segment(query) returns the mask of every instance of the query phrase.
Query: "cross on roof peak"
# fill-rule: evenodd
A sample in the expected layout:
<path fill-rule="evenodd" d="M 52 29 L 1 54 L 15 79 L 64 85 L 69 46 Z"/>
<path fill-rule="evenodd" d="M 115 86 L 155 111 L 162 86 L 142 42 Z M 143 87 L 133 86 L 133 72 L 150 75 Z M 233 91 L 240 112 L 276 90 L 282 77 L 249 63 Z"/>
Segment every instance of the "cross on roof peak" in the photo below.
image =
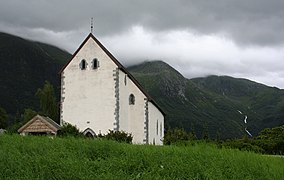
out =
<path fill-rule="evenodd" d="M 91 19 L 91 32 L 93 35 L 93 16 Z"/>

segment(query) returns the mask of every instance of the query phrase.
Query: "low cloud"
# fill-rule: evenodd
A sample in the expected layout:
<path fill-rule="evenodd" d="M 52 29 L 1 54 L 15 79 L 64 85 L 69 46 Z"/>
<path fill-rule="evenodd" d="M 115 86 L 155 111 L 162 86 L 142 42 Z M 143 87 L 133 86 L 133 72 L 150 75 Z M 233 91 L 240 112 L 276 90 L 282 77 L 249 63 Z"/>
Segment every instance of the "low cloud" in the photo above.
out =
<path fill-rule="evenodd" d="M 94 33 L 118 59 L 126 65 L 132 65 L 147 60 L 164 60 L 178 70 L 185 76 L 189 78 L 211 75 L 229 75 L 237 77 L 247 78 L 270 85 L 284 88 L 283 60 L 284 56 L 284 10 L 284 1 L 276 0 L 251 0 L 247 1 L 225 0 L 210 1 L 206 0 L 179 0 L 175 1 L 169 0 L 139 0 L 135 1 L 129 0 L 111 0 L 107 1 L 95 0 L 86 0 L 82 1 L 72 0 L 29 0 L 25 1 L 19 0 L 0 1 L 0 30 L 9 33 L 33 40 L 49 43 L 73 53 L 90 31 L 90 18 L 94 17 Z"/>
<path fill-rule="evenodd" d="M 223 37 L 212 35 L 199 35 L 189 31 L 179 31 L 155 32 L 145 29 L 140 26 L 135 26 L 124 33 L 107 37 L 102 37 L 101 41 L 105 44 L 116 57 L 126 66 L 136 64 L 148 60 L 163 60 L 171 65 L 182 73 L 186 78 L 203 77 L 209 75 L 228 75 L 237 77 L 250 78 L 253 80 L 273 86 L 284 87 L 284 81 L 280 81 L 284 78 L 282 71 L 283 67 L 282 62 L 284 58 L 284 47 L 272 48 L 255 46 L 241 47 L 230 40 Z M 275 79 L 282 79 L 279 81 L 275 81 Z"/>

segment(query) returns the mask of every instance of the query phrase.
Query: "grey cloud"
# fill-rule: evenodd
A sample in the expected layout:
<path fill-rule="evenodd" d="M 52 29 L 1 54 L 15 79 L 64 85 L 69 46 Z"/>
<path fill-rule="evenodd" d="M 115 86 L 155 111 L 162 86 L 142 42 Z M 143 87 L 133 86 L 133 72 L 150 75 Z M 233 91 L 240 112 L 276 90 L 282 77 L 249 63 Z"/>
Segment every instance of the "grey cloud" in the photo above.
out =
<path fill-rule="evenodd" d="M 95 34 L 118 59 L 125 65 L 136 64 L 144 60 L 159 59 L 165 61 L 182 72 L 185 76 L 189 78 L 214 74 L 249 78 L 272 85 L 284 87 L 284 79 L 282 71 L 284 66 L 282 61 L 284 57 L 284 10 L 284 1 L 280 0 L 172 0 L 110 0 L 106 1 L 100 0 L 85 0 L 81 1 L 75 0 L 13 0 L 5 1 L 0 0 L 0 30 L 34 40 L 46 42 L 68 50 L 72 53 L 79 45 L 90 31 L 90 17 L 94 17 Z"/>
<path fill-rule="evenodd" d="M 213 1 L 203 0 L 179 0 L 175 1 L 169 0 L 146 0 L 140 1 L 124 0 L 120 1 L 114 0 L 103 1 L 99 0 L 86 0 L 82 1 L 72 0 L 63 0 L 59 1 L 53 0 L 30 0 L 26 1 L 18 0 L 12 0 L 10 1 L 0 2 L 0 12 L 1 20 L 7 24 L 14 25 L 19 27 L 42 28 L 55 31 L 67 31 L 71 29 L 84 29 L 88 30 L 90 17 L 95 17 L 95 26 L 96 32 L 100 35 L 116 34 L 125 30 L 135 25 L 140 25 L 155 31 L 164 31 L 180 29 L 191 29 L 197 33 L 206 34 L 220 34 L 231 37 L 236 42 L 243 44 L 269 45 L 278 44 L 283 44 L 284 40 L 284 22 L 282 19 L 284 16 L 284 1 L 278 0 L 217 0 Z"/>

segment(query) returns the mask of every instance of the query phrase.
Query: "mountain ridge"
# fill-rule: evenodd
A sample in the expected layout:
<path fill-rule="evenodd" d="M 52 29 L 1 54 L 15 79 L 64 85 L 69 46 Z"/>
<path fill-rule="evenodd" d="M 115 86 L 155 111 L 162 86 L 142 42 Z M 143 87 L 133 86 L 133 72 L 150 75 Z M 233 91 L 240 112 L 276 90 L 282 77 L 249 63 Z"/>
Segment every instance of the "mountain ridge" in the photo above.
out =
<path fill-rule="evenodd" d="M 59 84 L 60 78 L 58 74 L 59 69 L 63 66 L 64 60 L 69 58 L 72 56 L 65 51 L 47 44 L 23 39 L 23 38 L 7 34 L 8 33 L 0 33 L 0 60 L 1 64 L 0 69 L 1 76 L 0 83 L 0 100 L 1 98 L 0 106 L 5 108 L 9 114 L 14 114 L 26 108 L 33 107 L 38 108 L 38 100 L 33 96 L 38 88 L 43 86 L 45 80 L 50 81 L 55 87 L 57 92 L 59 92 Z"/>
<path fill-rule="evenodd" d="M 245 79 L 235 78 L 227 76 L 211 76 L 200 78 L 187 79 L 175 69 L 163 61 L 150 61 L 126 68 L 138 81 L 163 110 L 166 112 L 166 126 L 169 128 L 182 128 L 188 131 L 194 131 L 200 138 L 207 130 L 210 137 L 215 138 L 220 133 L 222 138 L 234 138 L 246 135 L 245 128 L 247 128 L 254 136 L 261 130 L 268 127 L 272 127 L 284 124 L 284 90 L 268 86 Z M 12 116 L 22 112 L 26 108 L 38 109 L 38 101 L 34 95 L 37 89 L 43 86 L 45 80 L 50 81 L 54 85 L 58 100 L 60 89 L 60 78 L 58 72 L 71 57 L 71 54 L 63 50 L 48 44 L 32 41 L 4 33 L 0 33 L 0 61 L 2 65 L 0 67 L 0 107 L 3 107 Z M 244 123 L 245 116 L 247 116 L 247 124 Z"/>
<path fill-rule="evenodd" d="M 283 124 L 284 115 L 281 113 L 282 107 L 282 102 L 284 98 L 283 90 L 265 85 L 243 78 L 235 78 L 227 76 L 211 76 L 200 78 L 189 79 L 185 78 L 175 71 L 167 72 L 172 77 L 179 76 L 179 81 L 172 79 L 174 81 L 165 81 L 166 77 L 162 71 L 156 71 L 155 76 L 151 76 L 150 70 L 143 70 L 143 68 L 148 68 L 160 66 L 166 67 L 161 65 L 162 61 L 154 61 L 152 62 L 145 62 L 141 64 L 140 68 L 134 67 L 129 67 L 130 72 L 132 73 L 153 97 L 166 111 L 169 115 L 167 118 L 170 127 L 179 127 L 189 131 L 193 129 L 199 129 L 197 133 L 200 138 L 208 127 L 210 136 L 214 138 L 217 133 L 234 132 L 228 138 L 232 138 L 235 136 L 240 137 L 246 134 L 245 130 L 246 126 L 255 136 L 262 128 L 271 127 Z M 159 87 L 148 87 L 149 79 L 158 83 L 152 83 Z M 246 115 L 248 119 L 246 124 L 243 122 Z M 279 109 L 274 116 L 274 108 Z M 268 109 L 270 113 L 263 113 Z M 163 98 L 159 97 L 159 93 Z M 263 98 L 264 94 L 267 98 Z M 178 111 L 182 109 L 184 111 Z"/>

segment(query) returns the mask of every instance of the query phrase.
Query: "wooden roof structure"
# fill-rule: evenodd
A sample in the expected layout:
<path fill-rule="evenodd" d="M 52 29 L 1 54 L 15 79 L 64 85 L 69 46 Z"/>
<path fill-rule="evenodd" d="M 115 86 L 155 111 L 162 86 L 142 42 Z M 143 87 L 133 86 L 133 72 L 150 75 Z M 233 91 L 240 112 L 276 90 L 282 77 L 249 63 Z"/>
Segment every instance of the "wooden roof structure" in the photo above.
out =
<path fill-rule="evenodd" d="M 61 126 L 59 125 L 51 119 L 49 117 L 45 117 L 40 115 L 36 115 L 29 121 L 20 128 L 18 130 L 19 133 L 22 134 L 36 133 L 51 134 L 56 135 L 58 130 L 59 130 Z"/>
<path fill-rule="evenodd" d="M 5 129 L 0 129 L 0 135 L 4 134 L 6 131 Z"/>

